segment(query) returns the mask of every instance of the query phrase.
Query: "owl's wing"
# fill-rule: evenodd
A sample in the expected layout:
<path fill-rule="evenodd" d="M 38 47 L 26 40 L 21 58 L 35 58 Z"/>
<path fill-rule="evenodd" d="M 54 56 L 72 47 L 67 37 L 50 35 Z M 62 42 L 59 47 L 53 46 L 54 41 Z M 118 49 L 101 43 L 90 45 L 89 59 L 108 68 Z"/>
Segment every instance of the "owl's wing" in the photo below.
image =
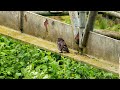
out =
<path fill-rule="evenodd" d="M 60 51 L 61 51 L 61 43 L 59 42 L 57 42 L 57 46 Z"/>
<path fill-rule="evenodd" d="M 63 51 L 69 52 L 69 50 L 66 44 L 63 48 Z"/>

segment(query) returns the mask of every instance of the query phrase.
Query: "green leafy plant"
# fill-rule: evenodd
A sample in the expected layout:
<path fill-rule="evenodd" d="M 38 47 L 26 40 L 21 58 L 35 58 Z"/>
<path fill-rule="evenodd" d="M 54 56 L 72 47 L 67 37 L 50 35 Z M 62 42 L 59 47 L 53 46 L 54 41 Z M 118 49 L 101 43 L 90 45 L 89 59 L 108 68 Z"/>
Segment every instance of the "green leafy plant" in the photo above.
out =
<path fill-rule="evenodd" d="M 64 57 L 52 52 L 43 50 L 38 47 L 28 44 L 22 42 L 2 35 L 0 35 L 0 79 L 118 79 L 118 75 L 102 70 L 80 62 L 75 61 L 71 59 Z"/>

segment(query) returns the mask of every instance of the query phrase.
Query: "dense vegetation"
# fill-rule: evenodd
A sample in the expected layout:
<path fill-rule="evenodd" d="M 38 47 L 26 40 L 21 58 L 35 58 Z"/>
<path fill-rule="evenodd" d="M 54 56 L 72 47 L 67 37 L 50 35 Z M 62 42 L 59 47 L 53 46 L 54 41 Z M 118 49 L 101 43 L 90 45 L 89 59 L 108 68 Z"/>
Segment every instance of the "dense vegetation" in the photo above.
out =
<path fill-rule="evenodd" d="M 95 23 L 95 28 L 98 29 L 105 29 L 115 31 L 120 32 L 120 19 L 115 18 L 117 19 L 108 19 L 107 17 L 103 17 L 100 13 L 99 15 L 97 15 Z"/>
<path fill-rule="evenodd" d="M 112 74 L 114 73 L 107 72 L 103 70 L 98 69 L 83 63 L 75 61 L 65 57 L 52 53 L 48 51 L 43 50 L 38 47 L 13 39 L 12 38 L 0 35 L 0 78 L 3 79 L 118 79 L 118 75 Z"/>
<path fill-rule="evenodd" d="M 120 23 L 119 25 L 120 21 L 119 19 L 109 19 L 105 17 L 102 16 L 102 14 L 98 14 L 95 21 L 95 28 L 98 29 L 105 29 L 115 31 L 120 32 Z M 51 18 L 56 19 L 68 24 L 71 24 L 70 16 L 48 16 Z"/>

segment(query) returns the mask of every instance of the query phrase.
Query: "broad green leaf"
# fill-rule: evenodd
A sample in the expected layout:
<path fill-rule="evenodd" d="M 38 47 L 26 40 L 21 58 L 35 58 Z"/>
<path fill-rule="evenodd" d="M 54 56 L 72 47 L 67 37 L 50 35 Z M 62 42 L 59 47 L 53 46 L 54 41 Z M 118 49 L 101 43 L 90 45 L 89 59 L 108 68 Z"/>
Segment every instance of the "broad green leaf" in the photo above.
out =
<path fill-rule="evenodd" d="M 0 76 L 0 79 L 4 79 L 5 77 L 4 76 Z"/>
<path fill-rule="evenodd" d="M 49 79 L 49 75 L 47 74 L 42 78 L 45 79 Z"/>
<path fill-rule="evenodd" d="M 16 73 L 15 75 L 17 76 L 21 76 L 21 73 Z"/>

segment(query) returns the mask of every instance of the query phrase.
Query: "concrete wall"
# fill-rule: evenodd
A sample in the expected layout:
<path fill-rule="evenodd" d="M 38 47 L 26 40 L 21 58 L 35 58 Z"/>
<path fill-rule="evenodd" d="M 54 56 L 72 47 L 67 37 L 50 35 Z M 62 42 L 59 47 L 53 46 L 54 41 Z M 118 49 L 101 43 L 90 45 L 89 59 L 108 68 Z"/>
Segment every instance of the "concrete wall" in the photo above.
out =
<path fill-rule="evenodd" d="M 56 41 L 58 37 L 62 37 L 66 42 L 68 46 L 69 47 L 73 49 L 77 49 L 77 46 L 74 41 L 74 37 L 73 30 L 72 26 L 61 22 L 44 16 L 38 15 L 34 13 L 30 12 L 26 11 L 28 12 L 24 12 L 23 19 L 23 31 L 24 33 L 29 34 L 35 36 L 39 38 L 39 37 L 56 43 Z M 86 49 L 86 53 L 89 55 L 95 56 L 95 57 L 109 61 L 115 63 L 119 63 L 120 51 L 120 41 L 103 35 L 98 34 L 94 32 L 90 32 Z M 0 25 L 3 25 L 14 29 L 20 31 L 20 11 L 0 11 Z"/>
<path fill-rule="evenodd" d="M 75 38 L 73 38 L 74 34 L 73 36 L 73 31 L 72 26 L 61 22 L 57 20 L 52 19 L 44 16 L 38 15 L 34 13 L 29 12 L 25 12 L 24 14 L 24 18 L 23 31 L 25 33 L 36 36 L 36 37 L 40 37 L 42 38 L 56 43 L 58 37 L 62 37 L 64 39 L 68 46 L 69 47 L 73 49 L 76 49 L 77 45 L 75 43 L 73 39 Z"/>
<path fill-rule="evenodd" d="M 87 45 L 86 53 L 93 56 L 98 57 L 98 58 L 107 60 L 111 62 L 118 63 L 119 63 L 120 51 L 120 40 L 117 40 L 103 35 L 95 33 L 96 32 L 90 32 L 90 33 Z"/>
<path fill-rule="evenodd" d="M 16 30 L 20 30 L 20 11 L 0 11 L 0 25 L 2 25 L 7 26 Z"/>

